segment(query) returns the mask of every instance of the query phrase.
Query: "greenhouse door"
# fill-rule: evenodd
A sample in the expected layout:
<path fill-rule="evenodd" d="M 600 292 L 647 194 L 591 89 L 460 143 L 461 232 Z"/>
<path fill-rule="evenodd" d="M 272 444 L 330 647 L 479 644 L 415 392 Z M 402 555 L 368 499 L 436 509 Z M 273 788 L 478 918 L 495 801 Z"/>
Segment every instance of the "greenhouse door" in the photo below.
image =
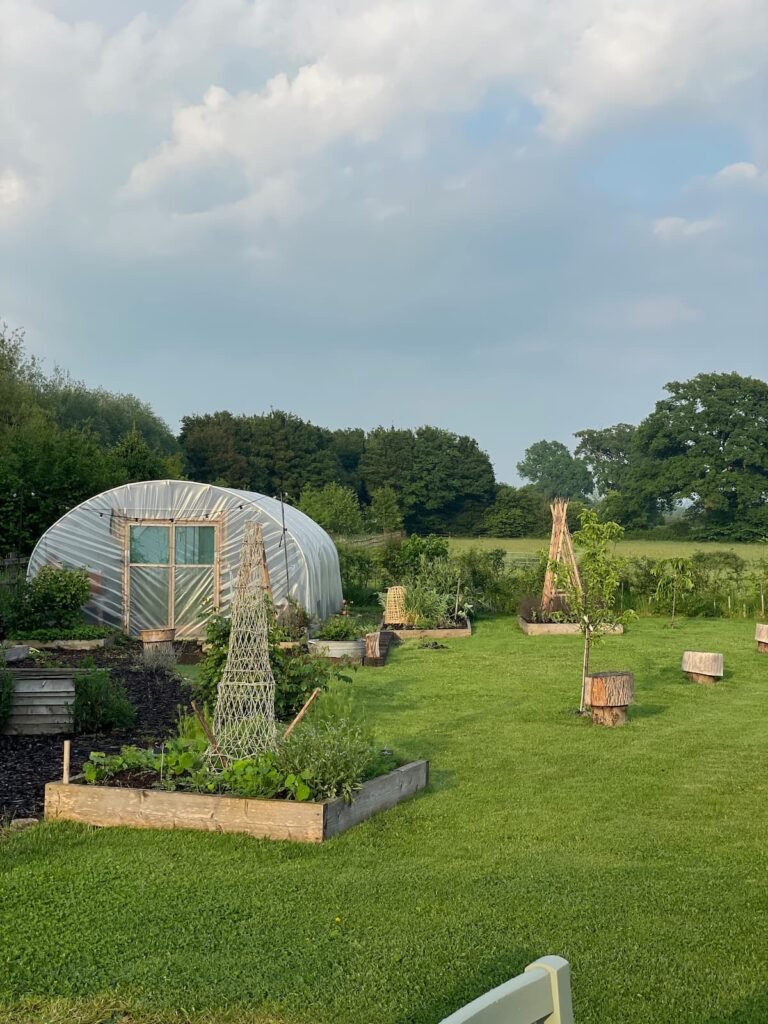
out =
<path fill-rule="evenodd" d="M 135 634 L 144 629 L 175 627 L 177 640 L 201 635 L 205 621 L 217 600 L 217 530 L 214 525 L 183 522 L 161 523 L 154 521 L 130 526 L 127 559 L 128 578 L 126 600 L 128 633 Z"/>

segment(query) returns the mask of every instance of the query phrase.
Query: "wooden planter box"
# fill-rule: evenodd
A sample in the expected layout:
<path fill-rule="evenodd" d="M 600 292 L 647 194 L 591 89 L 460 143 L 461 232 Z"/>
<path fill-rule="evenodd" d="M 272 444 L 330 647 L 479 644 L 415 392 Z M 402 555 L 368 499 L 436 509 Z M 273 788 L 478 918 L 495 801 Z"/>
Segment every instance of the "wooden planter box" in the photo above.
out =
<path fill-rule="evenodd" d="M 450 628 L 422 629 L 414 628 L 399 629 L 383 625 L 381 628 L 401 640 L 428 638 L 426 639 L 444 639 L 467 638 L 472 636 L 471 624 L 467 623 L 466 627 Z"/>
<path fill-rule="evenodd" d="M 37 735 L 69 733 L 72 728 L 72 706 L 75 696 L 74 669 L 42 669 L 9 669 L 14 682 L 14 691 L 12 696 L 10 714 L 5 731 L 9 735 Z"/>
<path fill-rule="evenodd" d="M 308 642 L 309 652 L 332 661 L 346 660 L 360 664 L 365 656 L 365 640 L 361 638 L 347 641 L 336 641 L 312 638 Z"/>
<path fill-rule="evenodd" d="M 581 631 L 578 623 L 543 623 L 529 622 L 518 615 L 517 621 L 522 631 L 528 636 L 548 636 L 579 635 Z M 619 635 L 625 632 L 621 624 L 613 626 L 606 626 L 600 631 L 606 634 Z"/>
<path fill-rule="evenodd" d="M 45 818 L 51 820 L 71 820 L 93 825 L 164 829 L 187 829 L 208 831 L 245 833 L 255 837 L 314 843 L 320 843 L 337 835 L 377 813 L 394 806 L 427 786 L 429 778 L 429 761 L 423 760 L 407 764 L 385 775 L 364 783 L 351 805 L 340 799 L 311 803 L 281 800 L 262 800 L 229 796 L 135 789 L 56 782 L 48 783 L 45 788 Z"/>

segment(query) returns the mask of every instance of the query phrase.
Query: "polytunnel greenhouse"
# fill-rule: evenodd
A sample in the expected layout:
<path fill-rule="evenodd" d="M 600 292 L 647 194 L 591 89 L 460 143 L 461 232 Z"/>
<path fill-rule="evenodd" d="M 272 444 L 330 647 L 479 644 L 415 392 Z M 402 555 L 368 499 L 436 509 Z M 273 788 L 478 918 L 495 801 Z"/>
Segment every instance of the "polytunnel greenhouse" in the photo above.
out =
<path fill-rule="evenodd" d="M 200 637 L 213 608 L 227 614 L 239 566 L 244 526 L 255 519 L 263 528 L 268 582 L 276 607 L 292 598 L 318 622 L 339 610 L 343 601 L 337 550 L 329 535 L 307 515 L 280 501 L 260 494 L 187 481 L 166 480 L 132 483 L 98 494 L 68 512 L 41 537 L 30 558 L 28 574 L 31 579 L 45 564 L 88 570 L 92 592 L 84 613 L 89 622 L 118 628 L 134 635 L 144 629 L 174 627 L 178 639 Z"/>

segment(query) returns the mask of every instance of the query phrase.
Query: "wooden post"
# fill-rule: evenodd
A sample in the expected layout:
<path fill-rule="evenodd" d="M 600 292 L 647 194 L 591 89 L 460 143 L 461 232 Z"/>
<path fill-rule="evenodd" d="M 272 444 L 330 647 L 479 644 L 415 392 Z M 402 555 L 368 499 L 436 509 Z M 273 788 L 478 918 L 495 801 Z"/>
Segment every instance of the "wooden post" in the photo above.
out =
<path fill-rule="evenodd" d="M 755 638 L 757 643 L 757 650 L 761 653 L 768 654 L 768 623 L 758 623 L 756 626 Z"/>
<path fill-rule="evenodd" d="M 623 725 L 627 723 L 627 707 L 634 702 L 634 677 L 632 673 L 602 672 L 586 676 L 585 696 L 586 704 L 590 706 L 593 723 L 609 726 Z"/>
<path fill-rule="evenodd" d="M 315 689 L 284 733 L 284 738 L 290 735 L 290 734 L 303 718 L 313 703 L 322 691 L 319 687 Z"/>
<path fill-rule="evenodd" d="M 365 659 L 377 659 L 381 657 L 380 646 L 380 633 L 378 630 L 377 632 L 366 634 L 365 641 Z"/>
<path fill-rule="evenodd" d="M 714 685 L 724 675 L 724 658 L 722 654 L 718 653 L 687 651 L 683 653 L 682 664 L 682 670 L 691 681 L 706 685 Z"/>
<path fill-rule="evenodd" d="M 71 745 L 71 741 L 67 739 L 63 744 L 63 761 L 62 784 L 68 785 L 70 780 L 70 765 Z"/>

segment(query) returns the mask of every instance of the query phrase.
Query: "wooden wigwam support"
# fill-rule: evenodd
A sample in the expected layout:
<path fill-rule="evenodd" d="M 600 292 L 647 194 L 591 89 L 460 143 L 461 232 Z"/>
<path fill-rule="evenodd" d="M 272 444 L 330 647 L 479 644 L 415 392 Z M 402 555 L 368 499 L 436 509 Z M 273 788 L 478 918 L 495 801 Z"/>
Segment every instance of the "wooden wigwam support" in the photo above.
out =
<path fill-rule="evenodd" d="M 768 623 L 758 623 L 756 626 L 755 637 L 757 644 L 757 650 L 761 653 L 768 654 Z"/>
<path fill-rule="evenodd" d="M 589 706 L 593 723 L 609 726 L 623 725 L 627 723 L 627 707 L 634 702 L 634 674 L 626 672 L 602 672 L 587 675 L 585 681 L 585 704 Z"/>
<path fill-rule="evenodd" d="M 550 506 L 552 517 L 552 530 L 540 610 L 545 614 L 551 613 L 558 601 L 562 601 L 565 595 L 558 587 L 552 563 L 561 563 L 565 565 L 576 588 L 581 592 L 581 583 L 580 576 L 567 519 L 568 502 L 558 497 Z"/>
<path fill-rule="evenodd" d="M 687 651 L 683 653 L 682 664 L 682 670 L 691 681 L 706 685 L 713 685 L 723 678 L 724 670 L 724 656 L 720 653 Z"/>

